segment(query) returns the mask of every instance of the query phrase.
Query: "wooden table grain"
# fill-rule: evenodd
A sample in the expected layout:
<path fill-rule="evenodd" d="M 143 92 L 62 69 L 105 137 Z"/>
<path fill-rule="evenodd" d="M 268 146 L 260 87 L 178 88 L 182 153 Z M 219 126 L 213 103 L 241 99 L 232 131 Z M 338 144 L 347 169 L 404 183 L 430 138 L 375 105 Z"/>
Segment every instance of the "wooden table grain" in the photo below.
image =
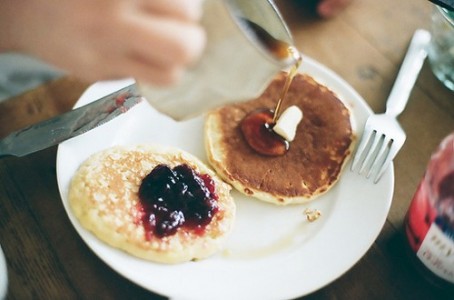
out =
<path fill-rule="evenodd" d="M 164 298 L 139 287 L 120 276 L 101 261 L 82 241 L 70 223 L 59 196 L 56 178 L 56 146 L 22 158 L 7 157 L 0 160 L 0 243 L 7 259 L 9 283 L 7 299 L 160 299 Z M 381 233 L 366 254 L 354 266 L 338 279 L 319 290 L 302 298 L 307 299 L 450 299 L 449 295 L 427 283 L 413 267 L 405 250 L 405 241 L 402 234 L 404 216 L 431 154 L 441 140 L 454 129 L 454 94 L 436 81 L 426 61 L 412 93 L 407 108 L 399 119 L 407 135 L 407 141 L 395 161 L 395 189 L 391 209 Z M 429 28 L 432 5 L 427 0 L 357 0 L 338 17 L 328 20 L 319 20 L 295 1 L 281 0 L 278 4 L 292 32 L 297 47 L 304 53 L 330 68 L 352 85 L 376 113 L 384 111 L 385 103 L 412 35 L 417 28 Z M 69 110 L 89 84 L 70 77 L 63 77 L 0 103 L 0 137 L 25 126 Z"/>

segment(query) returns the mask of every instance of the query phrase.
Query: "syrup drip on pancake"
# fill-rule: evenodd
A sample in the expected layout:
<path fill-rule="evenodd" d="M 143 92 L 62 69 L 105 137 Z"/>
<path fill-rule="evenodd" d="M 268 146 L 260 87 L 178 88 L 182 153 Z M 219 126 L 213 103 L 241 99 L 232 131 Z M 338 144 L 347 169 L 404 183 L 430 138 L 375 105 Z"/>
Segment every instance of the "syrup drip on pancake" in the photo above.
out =
<path fill-rule="evenodd" d="M 241 123 L 241 130 L 248 144 L 257 152 L 264 155 L 273 156 L 278 156 L 283 155 L 289 150 L 289 142 L 284 139 L 273 131 L 274 121 L 273 122 L 274 111 L 267 109 L 259 109 L 246 116 Z"/>
<path fill-rule="evenodd" d="M 272 130 L 279 116 L 281 106 L 284 99 L 302 61 L 302 58 L 297 49 L 293 46 L 285 42 L 276 39 L 261 27 L 251 21 L 245 20 L 249 27 L 253 32 L 258 40 L 278 59 L 286 59 L 292 56 L 296 62 L 291 68 L 287 75 L 283 90 L 274 110 L 268 109 L 259 109 L 252 112 L 244 118 L 241 124 L 241 129 L 247 143 L 257 152 L 263 155 L 272 156 L 280 156 L 285 154 L 289 148 L 290 143 Z"/>

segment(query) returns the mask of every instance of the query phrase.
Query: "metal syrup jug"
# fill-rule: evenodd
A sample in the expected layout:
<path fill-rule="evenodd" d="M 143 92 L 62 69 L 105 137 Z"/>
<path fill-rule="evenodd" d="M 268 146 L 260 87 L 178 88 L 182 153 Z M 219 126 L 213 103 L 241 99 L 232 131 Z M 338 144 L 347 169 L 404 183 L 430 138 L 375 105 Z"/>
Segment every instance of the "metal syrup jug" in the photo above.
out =
<path fill-rule="evenodd" d="M 272 0 L 255 1 L 247 0 L 205 0 L 203 6 L 204 12 L 201 22 L 206 31 L 207 37 L 207 45 L 205 51 L 197 64 L 185 74 L 182 80 L 176 85 L 169 88 L 159 88 L 138 83 L 141 93 L 155 109 L 177 120 L 181 120 L 196 116 L 213 108 L 229 103 L 246 100 L 259 96 L 277 73 L 295 64 L 298 59 L 293 56 L 276 53 L 276 45 L 293 45 L 293 39 L 277 8 Z"/>

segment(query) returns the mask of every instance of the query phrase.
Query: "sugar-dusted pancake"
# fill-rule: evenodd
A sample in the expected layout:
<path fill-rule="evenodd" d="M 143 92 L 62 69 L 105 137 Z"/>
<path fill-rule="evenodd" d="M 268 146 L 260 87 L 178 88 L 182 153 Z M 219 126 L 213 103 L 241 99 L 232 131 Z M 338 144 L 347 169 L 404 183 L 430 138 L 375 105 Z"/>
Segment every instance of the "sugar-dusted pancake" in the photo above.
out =
<path fill-rule="evenodd" d="M 205 127 L 205 143 L 208 159 L 210 164 L 222 178 L 244 194 L 269 202 L 277 204 L 303 203 L 313 199 L 329 190 L 338 180 L 343 167 L 351 155 L 355 138 L 350 111 L 338 97 L 326 87 L 318 83 L 308 75 L 298 73 L 294 78 L 284 102 L 282 110 L 291 105 L 297 105 L 302 111 L 304 116 L 297 128 L 295 140 L 290 143 L 289 151 L 282 156 L 266 156 L 259 154 L 248 145 L 241 131 L 240 124 L 245 116 L 258 109 L 274 109 L 282 90 L 286 75 L 282 72 L 271 83 L 261 96 L 256 99 L 223 107 L 213 111 L 207 115 Z"/>
<path fill-rule="evenodd" d="M 232 228 L 235 216 L 235 205 L 230 194 L 230 186 L 218 178 L 216 174 L 195 157 L 177 148 L 153 145 L 136 145 L 132 146 L 116 146 L 94 154 L 87 159 L 79 168 L 72 179 L 69 192 L 69 203 L 75 215 L 83 226 L 104 242 L 143 259 L 165 263 L 176 263 L 205 258 L 220 250 Z M 209 191 L 202 195 L 208 196 L 203 202 L 192 194 L 188 196 L 193 180 L 189 184 L 186 174 L 196 174 L 201 176 L 195 184 L 206 186 Z M 182 196 L 175 196 L 163 188 L 176 185 L 183 186 L 182 190 L 188 198 L 184 198 L 186 202 L 180 201 Z M 183 169 L 178 178 L 174 177 L 168 180 L 169 169 L 177 170 L 177 168 Z M 170 221 L 162 221 L 172 213 Z M 171 222 L 180 222 L 178 226 Z M 168 229 L 173 227 L 174 233 Z M 152 196 L 155 202 L 151 202 Z M 159 225 L 160 231 L 156 231 Z"/>

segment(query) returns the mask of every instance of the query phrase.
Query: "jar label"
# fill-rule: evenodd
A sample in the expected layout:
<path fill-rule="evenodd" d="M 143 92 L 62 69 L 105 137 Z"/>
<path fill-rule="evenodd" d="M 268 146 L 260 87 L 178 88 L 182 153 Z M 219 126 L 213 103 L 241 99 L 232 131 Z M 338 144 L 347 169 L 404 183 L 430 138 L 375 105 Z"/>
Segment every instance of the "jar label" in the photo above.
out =
<path fill-rule="evenodd" d="M 448 236 L 433 222 L 423 241 L 417 253 L 418 258 L 422 261 L 427 268 L 440 277 L 450 282 L 454 283 L 454 240 Z"/>

